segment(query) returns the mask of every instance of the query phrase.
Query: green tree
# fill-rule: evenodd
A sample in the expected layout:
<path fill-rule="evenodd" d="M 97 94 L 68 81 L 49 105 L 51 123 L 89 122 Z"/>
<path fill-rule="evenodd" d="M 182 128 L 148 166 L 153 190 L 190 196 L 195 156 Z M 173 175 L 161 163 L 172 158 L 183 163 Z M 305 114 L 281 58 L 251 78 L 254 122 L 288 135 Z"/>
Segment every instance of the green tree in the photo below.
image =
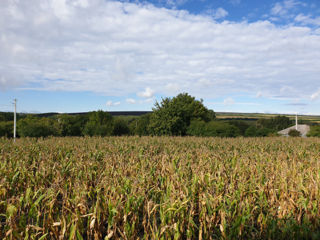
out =
<path fill-rule="evenodd" d="M 257 121 L 257 127 L 260 128 L 266 128 L 270 129 L 274 131 L 278 131 L 286 128 L 290 126 L 292 122 L 291 122 L 289 118 L 285 116 L 276 116 L 276 117 L 268 119 L 266 118 L 262 118 Z"/>
<path fill-rule="evenodd" d="M 59 115 L 57 118 L 57 120 L 59 124 L 59 131 L 61 136 L 81 136 L 82 134 L 82 130 L 88 120 L 88 117 L 85 115 L 77 115 L 73 116 L 64 114 L 66 115 Z"/>
<path fill-rule="evenodd" d="M 307 136 L 310 137 L 320 137 L 320 125 L 314 125 L 316 126 L 311 126 L 310 130 Z"/>
<path fill-rule="evenodd" d="M 301 135 L 301 134 L 298 130 L 294 129 L 291 129 L 288 134 L 290 137 L 300 137 Z"/>
<path fill-rule="evenodd" d="M 235 120 L 228 121 L 229 124 L 234 126 L 238 128 L 240 132 L 240 135 L 244 136 L 246 131 L 250 126 L 247 122 L 242 120 L 243 121 L 236 120 Z"/>
<path fill-rule="evenodd" d="M 85 135 L 94 136 L 108 136 L 112 134 L 113 128 L 113 120 L 112 115 L 107 112 L 105 112 L 101 110 L 98 111 L 94 111 L 89 114 L 89 119 L 85 125 L 83 130 L 83 134 Z"/>
<path fill-rule="evenodd" d="M 22 137 L 41 137 L 54 136 L 58 136 L 59 134 L 58 126 L 57 121 L 47 118 L 42 118 L 31 116 L 29 116 L 23 119 L 22 119 L 17 122 L 17 133 Z"/>
<path fill-rule="evenodd" d="M 268 136 L 275 133 L 274 132 L 274 131 L 268 128 L 263 127 L 257 128 L 257 127 L 253 125 L 251 126 L 250 127 L 246 129 L 244 136 L 249 137 L 263 137 Z"/>
<path fill-rule="evenodd" d="M 258 136 L 258 129 L 253 125 L 248 128 L 246 130 L 244 135 L 247 137 L 254 137 Z"/>
<path fill-rule="evenodd" d="M 145 136 L 149 135 L 149 126 L 150 122 L 151 114 L 147 114 L 142 116 L 138 119 L 136 130 L 136 132 L 134 132 L 140 136 Z"/>
<path fill-rule="evenodd" d="M 199 120 L 193 120 L 187 130 L 188 135 L 195 136 L 205 136 L 210 137 L 208 136 L 225 137 L 235 137 L 240 135 L 240 130 L 236 127 L 227 123 L 218 121 L 214 121 L 206 122 Z"/>
<path fill-rule="evenodd" d="M 129 135 L 130 133 L 130 131 L 127 121 L 123 120 L 125 119 L 119 118 L 117 118 L 114 120 L 113 127 L 112 135 L 119 136 L 125 135 Z"/>
<path fill-rule="evenodd" d="M 202 120 L 207 122 L 215 118 L 214 112 L 209 110 L 203 105 L 203 101 L 201 99 L 200 101 L 191 96 L 186 93 L 182 93 L 172 98 L 168 98 L 162 99 L 161 103 L 156 102 L 151 115 L 150 119 L 149 130 L 151 134 L 156 135 L 186 135 L 188 126 L 192 120 Z"/>
<path fill-rule="evenodd" d="M 12 137 L 13 135 L 13 121 L 2 121 L 4 122 L 0 122 L 0 137 L 4 136 L 7 137 Z"/>

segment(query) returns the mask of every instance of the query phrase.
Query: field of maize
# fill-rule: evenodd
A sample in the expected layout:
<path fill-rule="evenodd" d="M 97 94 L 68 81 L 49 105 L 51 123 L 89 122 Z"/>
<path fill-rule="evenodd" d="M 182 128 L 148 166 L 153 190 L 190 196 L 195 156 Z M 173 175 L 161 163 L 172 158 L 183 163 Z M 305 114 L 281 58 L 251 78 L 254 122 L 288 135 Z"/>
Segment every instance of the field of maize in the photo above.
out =
<path fill-rule="evenodd" d="M 162 137 L 135 137 L 75 138 L 18 139 L 16 143 L 4 138 L 0 138 L 0 239 L 171 239 L 320 239 L 320 138 L 224 138 Z"/>

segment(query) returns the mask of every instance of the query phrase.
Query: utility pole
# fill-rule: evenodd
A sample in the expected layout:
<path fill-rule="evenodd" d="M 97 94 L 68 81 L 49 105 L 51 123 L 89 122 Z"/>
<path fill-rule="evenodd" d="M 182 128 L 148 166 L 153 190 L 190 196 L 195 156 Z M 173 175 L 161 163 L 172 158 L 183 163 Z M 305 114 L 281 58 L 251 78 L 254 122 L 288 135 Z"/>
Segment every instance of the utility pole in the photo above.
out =
<path fill-rule="evenodd" d="M 296 126 L 295 127 L 297 131 L 298 129 L 298 113 L 296 113 L 296 119 L 295 117 Z"/>
<path fill-rule="evenodd" d="M 14 99 L 14 131 L 13 136 L 14 134 L 13 138 L 14 136 L 14 143 L 16 139 L 16 109 L 17 99 Z"/>

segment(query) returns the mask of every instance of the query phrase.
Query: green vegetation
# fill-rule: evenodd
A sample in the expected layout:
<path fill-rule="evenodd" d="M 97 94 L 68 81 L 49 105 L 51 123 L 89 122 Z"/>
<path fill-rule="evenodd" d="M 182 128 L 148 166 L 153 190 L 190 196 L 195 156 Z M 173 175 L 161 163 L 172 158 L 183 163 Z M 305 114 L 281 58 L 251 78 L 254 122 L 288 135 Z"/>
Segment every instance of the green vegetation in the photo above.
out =
<path fill-rule="evenodd" d="M 175 137 L 69 137 L 65 138 L 20 138 L 14 144 L 8 139 L 0 138 L 0 239 L 320 239 L 320 210 L 319 206 L 320 192 L 320 167 L 319 162 L 320 142 L 319 138 L 298 139 L 288 138 L 215 138 Z"/>
<path fill-rule="evenodd" d="M 18 128 L 18 132 L 21 137 L 42 137 L 53 136 L 58 135 L 58 122 L 48 118 L 41 118 L 30 116 L 26 117 L 26 118 L 19 120 L 17 128 Z"/>
<path fill-rule="evenodd" d="M 227 123 L 223 122 L 215 121 L 211 121 L 207 123 L 203 121 L 195 120 L 193 121 L 192 121 L 187 131 L 188 135 L 193 136 L 206 136 L 231 137 L 235 137 L 240 135 L 240 130 L 236 127 Z"/>
<path fill-rule="evenodd" d="M 254 114 L 217 114 L 212 110 L 207 109 L 203 104 L 202 100 L 197 100 L 186 93 L 182 93 L 175 97 L 162 99 L 160 103 L 156 102 L 152 112 L 141 116 L 113 116 L 107 112 L 101 111 L 90 112 L 86 114 L 73 115 L 63 114 L 44 114 L 40 115 L 24 114 L 18 114 L 17 134 L 21 137 L 73 136 L 130 136 L 134 135 L 143 136 L 192 136 L 233 137 L 243 136 L 246 137 L 257 137 L 276 136 L 278 131 L 293 125 L 294 123 L 292 116 L 285 116 Z M 12 123 L 13 114 L 7 113 L 0 113 L 0 136 L 12 137 L 13 128 Z M 309 136 L 320 136 L 318 128 L 317 117 L 308 117 L 299 121 L 302 123 L 312 125 Z"/>
<path fill-rule="evenodd" d="M 300 137 L 301 135 L 301 134 L 298 130 L 294 129 L 291 129 L 288 134 L 290 137 Z"/>
<path fill-rule="evenodd" d="M 13 132 L 13 121 L 0 121 L 0 136 L 3 136 L 8 137 L 12 136 Z"/>
<path fill-rule="evenodd" d="M 308 134 L 309 137 L 320 137 L 320 125 L 313 125 L 312 127 L 311 125 L 310 132 Z"/>
<path fill-rule="evenodd" d="M 203 105 L 202 101 L 195 100 L 195 98 L 191 96 L 186 93 L 184 93 L 172 98 L 167 98 L 163 99 L 161 103 L 156 102 L 155 106 L 152 113 L 149 126 L 150 132 L 154 135 L 165 135 L 182 136 L 186 135 L 189 126 L 191 121 L 196 119 L 201 120 L 207 122 L 215 118 L 214 112 L 209 110 Z"/>

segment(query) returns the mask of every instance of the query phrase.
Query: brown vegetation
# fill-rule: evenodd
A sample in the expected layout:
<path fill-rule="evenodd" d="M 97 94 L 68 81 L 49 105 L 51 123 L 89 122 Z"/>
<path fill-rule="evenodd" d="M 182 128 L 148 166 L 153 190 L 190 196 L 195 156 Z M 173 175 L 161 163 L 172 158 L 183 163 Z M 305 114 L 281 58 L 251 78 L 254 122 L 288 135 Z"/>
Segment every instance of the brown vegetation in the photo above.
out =
<path fill-rule="evenodd" d="M 320 216 L 320 164 L 319 160 L 320 138 L 297 139 L 271 138 L 241 138 L 235 139 L 180 137 L 107 137 L 105 138 L 71 138 L 19 139 L 15 145 L 8 139 L 0 139 L 0 239 L 183 239 L 239 239 L 319 238 Z"/>

